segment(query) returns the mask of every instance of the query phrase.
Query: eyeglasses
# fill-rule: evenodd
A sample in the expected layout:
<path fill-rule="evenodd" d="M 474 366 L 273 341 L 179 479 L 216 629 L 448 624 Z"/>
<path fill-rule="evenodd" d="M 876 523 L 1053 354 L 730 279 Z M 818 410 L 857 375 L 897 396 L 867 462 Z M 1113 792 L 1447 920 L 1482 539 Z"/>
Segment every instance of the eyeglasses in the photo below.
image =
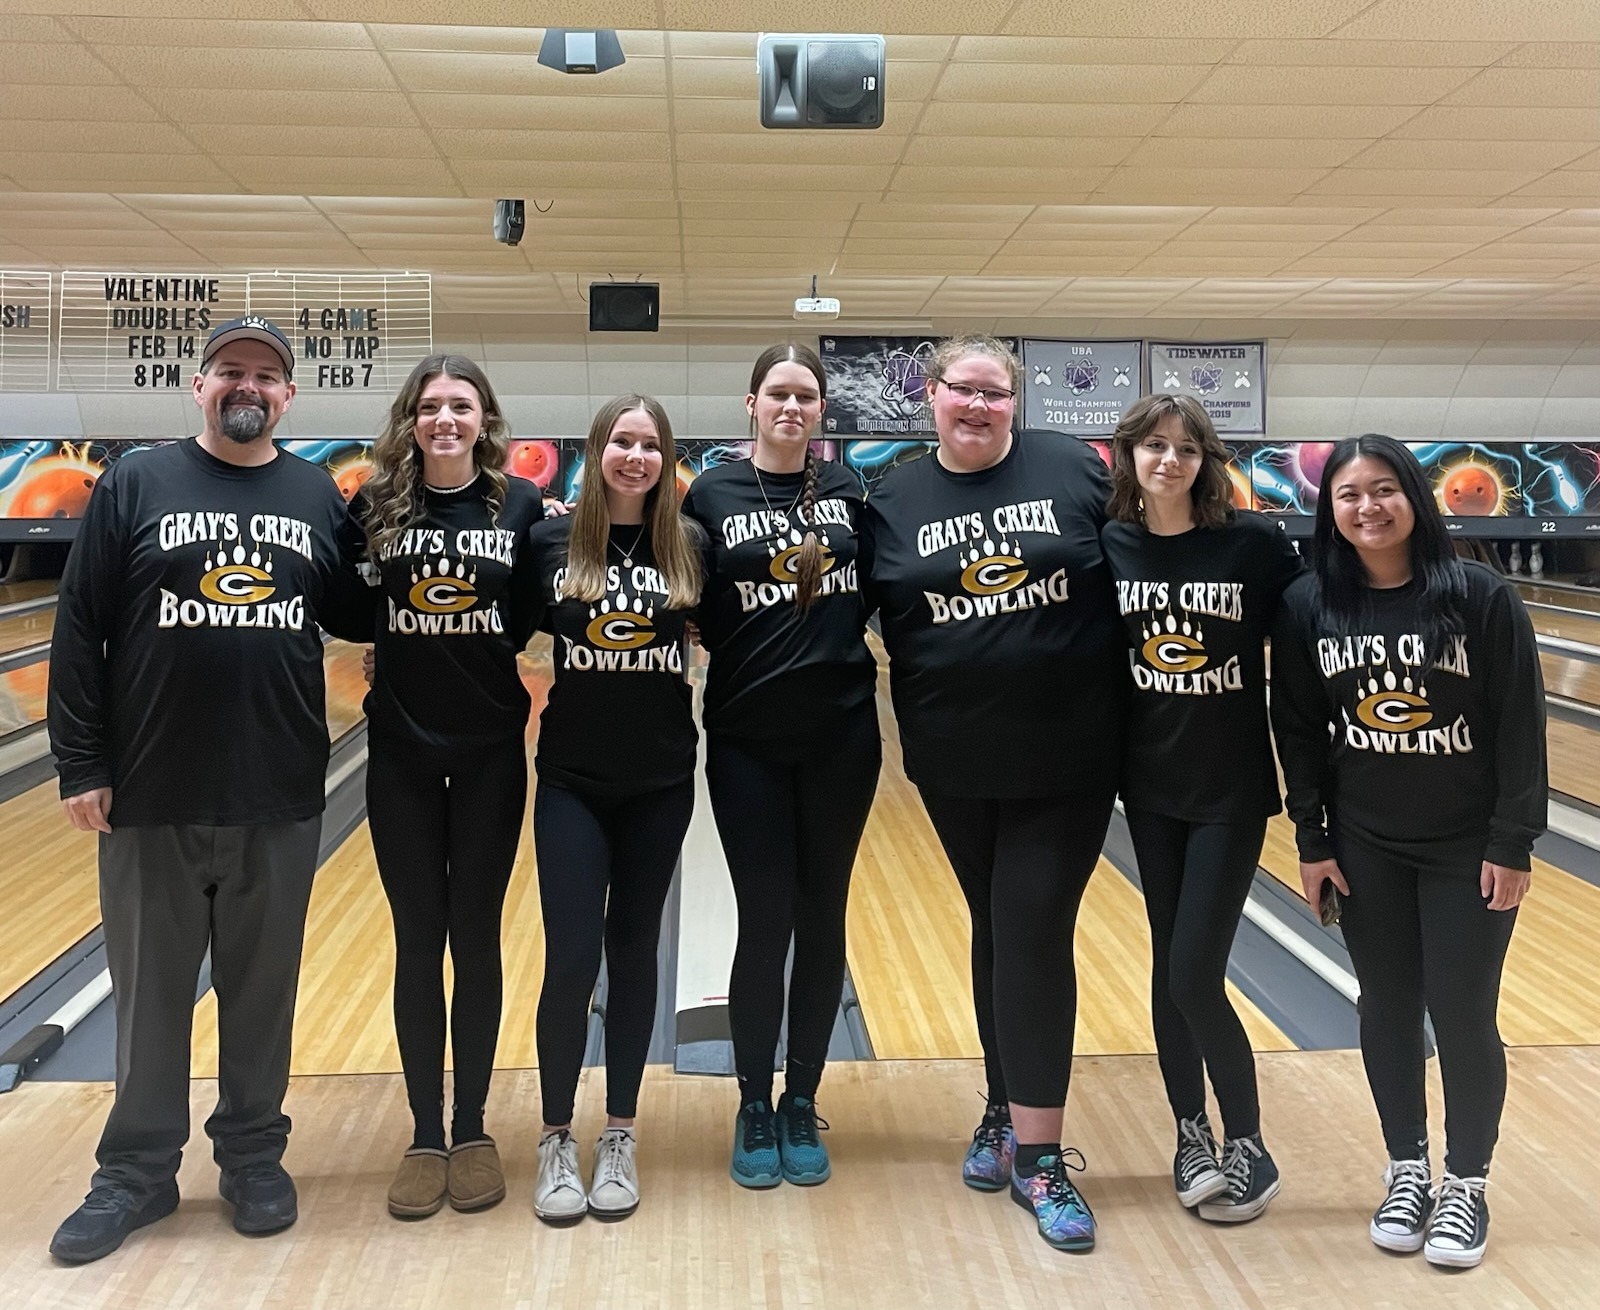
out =
<path fill-rule="evenodd" d="M 987 406 L 992 408 L 1013 401 L 1016 393 L 1011 390 L 1000 388 L 980 388 L 958 383 L 950 383 L 941 378 L 934 380 L 942 385 L 962 404 L 970 404 L 981 397 Z"/>

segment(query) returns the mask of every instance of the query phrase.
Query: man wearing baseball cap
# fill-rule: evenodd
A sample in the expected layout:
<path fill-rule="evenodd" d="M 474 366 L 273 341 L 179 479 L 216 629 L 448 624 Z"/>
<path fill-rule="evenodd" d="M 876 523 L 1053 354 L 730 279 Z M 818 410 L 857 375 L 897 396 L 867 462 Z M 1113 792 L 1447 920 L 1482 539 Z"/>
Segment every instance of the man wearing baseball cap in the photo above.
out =
<path fill-rule="evenodd" d="M 218 1007 L 219 1100 L 206 1126 L 236 1230 L 257 1235 L 285 1228 L 297 1218 L 296 1188 L 280 1163 L 291 1121 L 281 1111 L 289 1074 L 292 1021 L 306 911 L 318 853 L 329 747 L 319 623 L 358 637 L 370 628 L 371 602 L 353 567 L 359 551 L 341 496 L 326 471 L 276 449 L 271 436 L 294 396 L 292 347 L 271 321 L 253 315 L 220 325 L 207 340 L 192 392 L 204 422 L 199 436 L 134 453 L 110 466 L 93 493 L 63 576 L 51 653 L 48 721 L 66 815 L 76 828 L 97 832 L 105 943 L 117 1022 L 117 1094 L 97 1151 L 99 1165 L 86 1200 L 57 1230 L 50 1249 L 59 1259 L 80 1264 L 110 1254 L 135 1229 L 164 1217 L 178 1205 L 176 1174 L 189 1133 L 188 1070 L 197 975 L 208 950 Z"/>

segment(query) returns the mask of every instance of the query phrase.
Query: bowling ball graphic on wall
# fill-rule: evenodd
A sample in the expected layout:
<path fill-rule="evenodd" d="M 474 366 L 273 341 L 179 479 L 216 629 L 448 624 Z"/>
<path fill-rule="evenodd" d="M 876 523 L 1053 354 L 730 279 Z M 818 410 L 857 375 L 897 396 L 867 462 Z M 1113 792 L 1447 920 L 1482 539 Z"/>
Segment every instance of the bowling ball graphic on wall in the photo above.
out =
<path fill-rule="evenodd" d="M 332 470 L 336 485 L 347 504 L 370 478 L 375 470 L 370 459 L 365 453 Z"/>
<path fill-rule="evenodd" d="M 1445 473 L 1439 485 L 1438 494 L 1442 510 L 1447 515 L 1465 517 L 1492 516 L 1500 512 L 1503 488 L 1497 475 L 1490 469 L 1478 464 L 1467 463 L 1456 466 Z"/>
<path fill-rule="evenodd" d="M 543 488 L 548 488 L 555 477 L 559 466 L 559 453 L 554 441 L 522 439 L 512 440 L 504 470 L 507 474 L 528 480 Z"/>
<path fill-rule="evenodd" d="M 0 516 L 33 519 L 77 519 L 83 516 L 102 468 L 75 457 L 55 456 L 31 464 L 14 485 L 0 507 Z"/>

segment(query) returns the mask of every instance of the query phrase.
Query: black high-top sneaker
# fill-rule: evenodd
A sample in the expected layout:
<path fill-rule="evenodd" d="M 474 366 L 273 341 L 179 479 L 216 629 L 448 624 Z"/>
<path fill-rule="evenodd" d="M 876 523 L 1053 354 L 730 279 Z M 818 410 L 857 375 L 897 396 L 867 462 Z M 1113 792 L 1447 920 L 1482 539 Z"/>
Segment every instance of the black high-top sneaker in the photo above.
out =
<path fill-rule="evenodd" d="M 1432 1192 L 1437 1204 L 1428 1227 L 1424 1247 L 1425 1259 L 1431 1264 L 1455 1268 L 1473 1268 L 1482 1261 L 1487 1242 L 1489 1215 L 1484 1193 L 1488 1181 L 1482 1177 L 1458 1177 L 1448 1171 Z"/>
<path fill-rule="evenodd" d="M 1259 1132 L 1251 1136 L 1228 1139 L 1224 1144 L 1221 1169 L 1227 1181 L 1227 1190 L 1216 1199 L 1199 1205 L 1197 1213 L 1204 1219 L 1221 1223 L 1243 1223 L 1259 1217 L 1280 1189 L 1279 1174 L 1273 1158 L 1266 1152 Z"/>
<path fill-rule="evenodd" d="M 1418 1159 L 1390 1160 L 1383 1177 L 1388 1194 L 1374 1215 L 1369 1229 L 1371 1240 L 1381 1249 L 1412 1254 L 1423 1246 L 1425 1239 L 1425 1226 L 1433 1207 L 1431 1171 L 1427 1157 Z"/>
<path fill-rule="evenodd" d="M 1178 1126 L 1178 1141 L 1173 1167 L 1174 1186 L 1181 1205 L 1191 1208 L 1219 1196 L 1228 1190 L 1228 1180 L 1219 1167 L 1219 1149 L 1206 1114 L 1203 1110 L 1195 1119 L 1180 1119 Z"/>

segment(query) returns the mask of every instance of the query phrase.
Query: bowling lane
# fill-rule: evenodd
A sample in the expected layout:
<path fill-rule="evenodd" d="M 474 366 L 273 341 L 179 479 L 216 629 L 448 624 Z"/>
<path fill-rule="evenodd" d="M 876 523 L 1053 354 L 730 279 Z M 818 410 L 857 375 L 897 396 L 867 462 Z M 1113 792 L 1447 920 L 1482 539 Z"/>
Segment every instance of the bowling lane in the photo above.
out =
<path fill-rule="evenodd" d="M 1504 974 L 1500 1010 L 1501 1035 L 1509 1046 L 1600 1044 L 1600 973 L 1590 967 L 1595 941 L 1600 939 L 1600 889 L 1535 857 L 1533 886 L 1520 912 Z M 1282 815 L 1270 821 L 1261 867 L 1298 893 L 1300 886 L 1292 825 Z"/>
<path fill-rule="evenodd" d="M 1584 588 L 1543 585 L 1534 582 L 1518 580 L 1516 585 L 1526 601 L 1565 608 L 1581 610 L 1600 615 L 1600 588 Z"/>
<path fill-rule="evenodd" d="M 41 610 L 0 618 L 0 655 L 48 642 L 53 632 L 55 610 L 53 606 Z"/>
<path fill-rule="evenodd" d="M 1556 695 L 1600 708 L 1600 663 L 1574 657 L 1540 652 L 1540 662 L 1547 694 Z"/>
<path fill-rule="evenodd" d="M 4 835 L 8 857 L 0 862 L 0 999 L 14 991 L 100 923 L 95 836 L 72 828 L 60 811 L 57 782 L 53 778 L 0 805 L 0 834 Z M 361 719 L 360 701 L 366 687 L 360 673 L 361 647 L 333 641 L 325 651 L 330 739 L 335 740 Z M 0 715 L 29 715 L 19 727 L 42 719 L 49 666 L 42 662 L 0 677 Z"/>
<path fill-rule="evenodd" d="M 1530 607 L 1529 614 L 1536 632 L 1545 636 L 1560 638 L 1600 649 L 1600 616 L 1583 616 Z"/>
<path fill-rule="evenodd" d="M 59 579 L 34 579 L 11 583 L 0 583 L 0 606 L 56 595 L 59 587 Z"/>
<path fill-rule="evenodd" d="M 400 1066 L 392 1018 L 393 938 L 388 904 L 379 881 L 368 825 L 363 822 L 319 871 L 309 909 L 295 1024 L 293 1067 L 294 1074 L 398 1073 Z M 531 815 L 525 811 L 518 852 L 503 916 L 504 1007 L 496 1067 L 535 1067 L 534 1018 L 544 965 L 544 943 L 531 838 Z M 550 680 L 549 638 L 541 634 L 519 662 L 534 702 L 526 736 L 530 757 Z M 195 1076 L 214 1076 L 217 1056 L 215 995 L 209 991 L 196 1008 L 192 1063 Z"/>
<path fill-rule="evenodd" d="M 1546 727 L 1549 780 L 1551 788 L 1600 807 L 1600 730 L 1554 718 L 1549 718 Z"/>
<path fill-rule="evenodd" d="M 878 707 L 884 742 L 884 769 L 854 875 L 849 914 L 849 968 L 875 1054 L 881 1059 L 973 1058 L 980 1054 L 971 1001 L 969 921 L 966 906 L 913 786 L 904 775 L 881 650 Z M 1084 1054 L 1150 1053 L 1155 1050 L 1149 1015 L 1150 938 L 1140 895 L 1115 868 L 1102 858 L 1086 894 L 1077 927 L 1078 1003 L 1077 1050 Z M 1257 1050 L 1294 1049 L 1286 1037 L 1230 982 L 1228 990 Z"/>

